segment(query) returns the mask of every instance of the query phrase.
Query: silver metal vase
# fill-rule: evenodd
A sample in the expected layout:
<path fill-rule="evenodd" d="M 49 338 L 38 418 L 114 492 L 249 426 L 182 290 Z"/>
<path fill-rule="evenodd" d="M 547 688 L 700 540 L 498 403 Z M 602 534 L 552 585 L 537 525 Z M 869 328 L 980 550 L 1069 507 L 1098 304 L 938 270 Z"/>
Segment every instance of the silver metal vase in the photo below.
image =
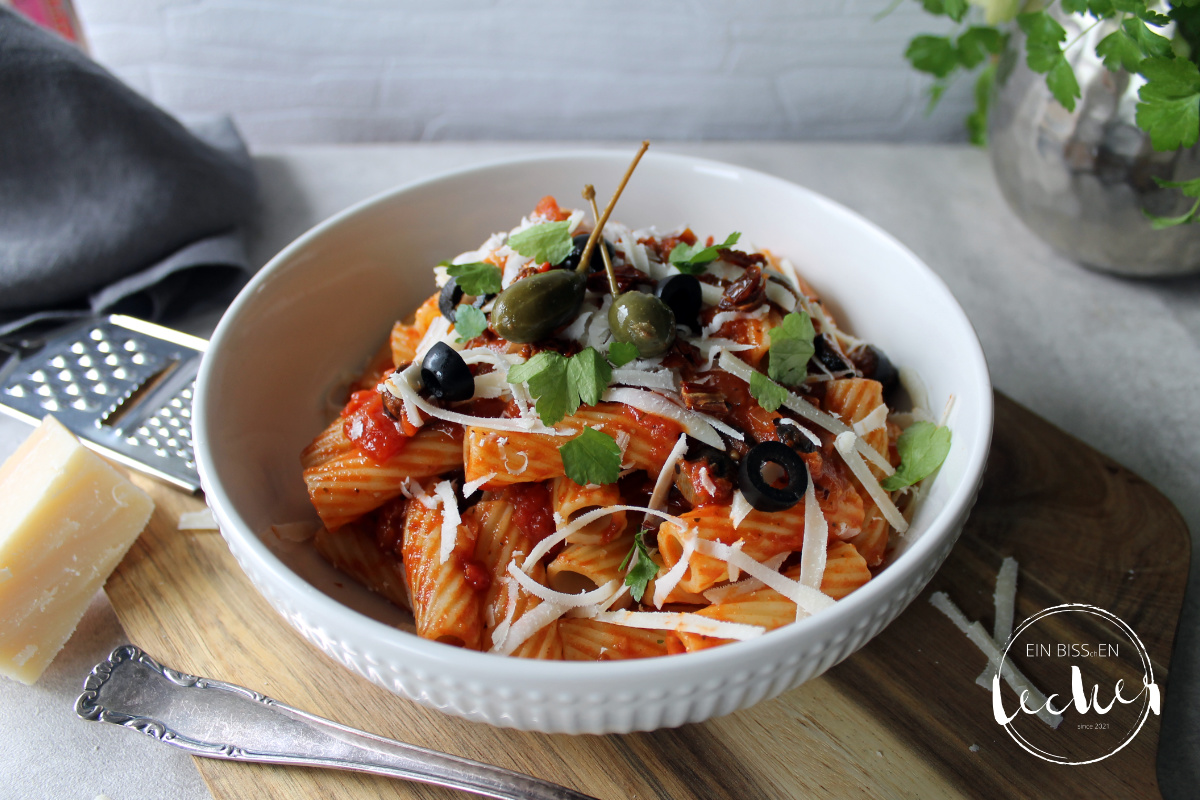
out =
<path fill-rule="evenodd" d="M 1097 42 L 1113 29 L 1103 24 L 1090 31 L 1067 52 L 1083 93 L 1074 111 L 1068 111 L 1052 98 L 1043 78 L 1025 66 L 1023 34 L 1015 30 L 1009 48 L 1000 63 L 989 118 L 989 150 L 997 180 L 1009 204 L 1027 226 L 1065 256 L 1094 269 L 1135 277 L 1165 277 L 1200 272 L 1200 224 L 1155 231 L 1142 209 L 1163 217 L 1184 214 L 1194 201 L 1175 190 L 1160 188 L 1153 179 L 1184 180 L 1200 176 L 1200 147 L 1170 152 L 1156 152 L 1135 121 L 1138 88 L 1145 82 L 1139 75 L 1107 71 L 1094 51 Z M 1075 18 L 1060 18 L 1071 42 L 1082 30 Z"/>

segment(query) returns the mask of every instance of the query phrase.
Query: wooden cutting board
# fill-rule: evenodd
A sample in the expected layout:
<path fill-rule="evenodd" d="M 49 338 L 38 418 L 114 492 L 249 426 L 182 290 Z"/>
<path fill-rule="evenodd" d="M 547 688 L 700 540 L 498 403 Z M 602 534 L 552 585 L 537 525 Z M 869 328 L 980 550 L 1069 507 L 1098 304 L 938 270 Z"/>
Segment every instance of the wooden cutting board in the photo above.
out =
<path fill-rule="evenodd" d="M 992 628 L 992 589 L 1003 556 L 1013 556 L 1021 563 L 1016 621 L 1061 602 L 1090 602 L 1131 623 L 1147 647 L 1166 704 L 1171 703 L 1166 673 L 1188 573 L 1190 542 L 1185 524 L 1166 498 L 1137 476 L 1004 397 L 997 394 L 995 435 L 983 489 L 961 539 L 931 584 L 889 628 L 848 660 L 789 693 L 733 715 L 676 729 L 619 736 L 553 736 L 499 729 L 442 715 L 390 694 L 335 664 L 300 637 L 251 587 L 218 534 L 177 531 L 177 514 L 202 507 L 202 502 L 143 479 L 159 504 L 150 525 L 107 584 L 107 592 L 132 642 L 172 667 L 248 686 L 290 704 L 367 731 L 529 773 L 602 798 L 692 798 L 901 797 L 938 798 L 1020 796 L 1158 797 L 1155 764 L 1160 722 L 1155 715 L 1127 748 L 1096 764 L 1071 768 L 1040 761 L 1018 747 L 992 718 L 989 694 L 974 683 L 986 658 L 927 601 L 932 591 L 946 591 L 970 618 Z M 356 774 L 196 759 L 215 798 L 464 798 L 449 790 Z"/>

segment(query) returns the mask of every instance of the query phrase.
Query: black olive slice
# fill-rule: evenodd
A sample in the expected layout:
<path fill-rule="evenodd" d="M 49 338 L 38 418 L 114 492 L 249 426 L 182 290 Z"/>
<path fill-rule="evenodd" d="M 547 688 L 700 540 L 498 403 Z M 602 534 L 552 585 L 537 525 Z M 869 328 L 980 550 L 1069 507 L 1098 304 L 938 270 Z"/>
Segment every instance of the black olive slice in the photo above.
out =
<path fill-rule="evenodd" d="M 694 331 L 699 331 L 700 327 L 698 316 L 702 306 L 702 294 L 700 282 L 694 275 L 678 274 L 666 278 L 658 283 L 654 293 L 674 312 L 676 322 L 687 326 Z"/>
<path fill-rule="evenodd" d="M 574 247 L 570 254 L 557 266 L 564 269 L 573 270 L 577 268 L 590 235 L 589 233 L 575 234 L 572 240 Z M 610 260 L 615 259 L 615 252 L 613 246 L 606 239 L 602 238 L 593 254 L 588 266 L 588 273 L 595 273 L 605 269 L 603 257 L 598 251 L 598 246 L 603 246 L 608 252 Z"/>
<path fill-rule="evenodd" d="M 464 290 L 459 287 L 455 278 L 450 277 L 439 293 L 438 307 L 443 316 L 451 323 L 456 323 L 456 311 L 464 296 Z M 480 309 L 492 295 L 487 296 L 477 296 L 471 305 Z"/>
<path fill-rule="evenodd" d="M 810 438 L 803 433 L 798 425 L 781 418 L 774 420 L 774 427 L 782 442 L 791 448 L 801 453 L 811 453 L 816 451 L 817 447 Z"/>
<path fill-rule="evenodd" d="M 874 345 L 868 344 L 856 348 L 851 356 L 856 366 L 862 373 L 864 377 L 875 380 L 882 384 L 885 395 L 889 394 L 899 383 L 898 370 L 883 351 Z"/>
<path fill-rule="evenodd" d="M 450 277 L 441 289 L 438 302 L 439 310 L 450 323 L 456 323 L 456 309 L 465 294 L 454 277 Z"/>
<path fill-rule="evenodd" d="M 741 461 L 739 473 L 739 483 L 743 496 L 755 509 L 766 512 L 775 512 L 789 509 L 799 502 L 807 488 L 808 474 L 803 459 L 793 450 L 782 442 L 768 441 L 754 446 Z M 787 485 L 783 487 L 774 487 L 763 476 L 763 470 L 769 464 L 776 464 L 786 475 Z"/>
<path fill-rule="evenodd" d="M 814 338 L 815 356 L 830 372 L 835 373 L 849 371 L 854 369 L 853 365 L 849 363 L 840 355 L 835 347 L 830 341 L 827 334 L 822 334 Z"/>
<path fill-rule="evenodd" d="M 474 378 L 461 356 L 452 348 L 444 342 L 437 342 L 427 353 L 422 361 L 421 376 L 423 384 L 433 397 L 450 402 L 469 400 L 474 394 Z"/>

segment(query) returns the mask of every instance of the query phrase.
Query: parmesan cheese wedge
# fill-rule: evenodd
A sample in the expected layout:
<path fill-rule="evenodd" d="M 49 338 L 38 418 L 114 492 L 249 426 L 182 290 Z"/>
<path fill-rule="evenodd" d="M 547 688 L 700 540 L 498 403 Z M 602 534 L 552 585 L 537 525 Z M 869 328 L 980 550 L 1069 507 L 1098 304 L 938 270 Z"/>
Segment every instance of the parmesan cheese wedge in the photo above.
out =
<path fill-rule="evenodd" d="M 90 601 L 146 525 L 153 510 L 153 500 L 100 457 L 82 446 L 58 421 L 49 416 L 0 468 L 0 673 L 30 685 L 37 681 L 74 631 Z"/>

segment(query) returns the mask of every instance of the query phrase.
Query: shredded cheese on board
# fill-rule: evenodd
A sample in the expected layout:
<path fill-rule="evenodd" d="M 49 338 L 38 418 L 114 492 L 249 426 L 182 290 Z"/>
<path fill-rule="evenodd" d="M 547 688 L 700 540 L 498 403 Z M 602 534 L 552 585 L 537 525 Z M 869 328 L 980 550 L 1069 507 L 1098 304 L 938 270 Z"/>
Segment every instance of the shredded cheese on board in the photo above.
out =
<path fill-rule="evenodd" d="M 1062 721 L 1061 715 L 1052 713 L 1045 708 L 1046 696 L 1031 683 L 1004 655 L 979 622 L 969 622 L 964 614 L 949 598 L 945 592 L 935 592 L 930 597 L 930 603 L 944 613 L 967 638 L 987 656 L 994 669 L 999 664 L 1000 675 L 993 680 L 997 681 L 1002 677 L 1014 691 L 1029 698 L 1031 704 L 1040 707 L 1036 715 L 1052 728 L 1057 728 Z"/>

